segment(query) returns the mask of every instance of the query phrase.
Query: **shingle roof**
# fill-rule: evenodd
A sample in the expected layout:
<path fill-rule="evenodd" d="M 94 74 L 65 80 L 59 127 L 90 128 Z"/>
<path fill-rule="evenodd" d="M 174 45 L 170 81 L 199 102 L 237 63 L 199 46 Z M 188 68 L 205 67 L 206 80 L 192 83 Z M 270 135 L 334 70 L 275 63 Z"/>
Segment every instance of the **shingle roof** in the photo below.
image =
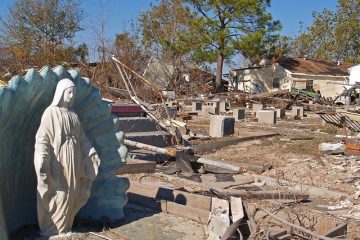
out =
<path fill-rule="evenodd" d="M 332 62 L 328 61 L 320 60 L 307 59 L 298 57 L 292 58 L 283 58 L 278 61 L 278 64 L 293 73 L 299 73 L 319 75 L 345 76 L 349 75 L 347 71 L 352 65 L 346 62 L 343 62 L 338 66 L 337 62 Z"/>

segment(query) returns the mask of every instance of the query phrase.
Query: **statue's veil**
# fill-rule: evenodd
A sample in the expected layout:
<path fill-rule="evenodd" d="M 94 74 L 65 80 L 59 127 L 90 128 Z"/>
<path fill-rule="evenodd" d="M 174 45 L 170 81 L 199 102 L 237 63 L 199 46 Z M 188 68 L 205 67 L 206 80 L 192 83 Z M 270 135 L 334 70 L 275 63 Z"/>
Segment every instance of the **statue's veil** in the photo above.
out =
<path fill-rule="evenodd" d="M 50 106 L 58 106 L 61 101 L 64 92 L 67 88 L 71 87 L 75 87 L 75 84 L 70 79 L 66 78 L 61 80 L 60 80 L 57 85 L 53 100 Z"/>

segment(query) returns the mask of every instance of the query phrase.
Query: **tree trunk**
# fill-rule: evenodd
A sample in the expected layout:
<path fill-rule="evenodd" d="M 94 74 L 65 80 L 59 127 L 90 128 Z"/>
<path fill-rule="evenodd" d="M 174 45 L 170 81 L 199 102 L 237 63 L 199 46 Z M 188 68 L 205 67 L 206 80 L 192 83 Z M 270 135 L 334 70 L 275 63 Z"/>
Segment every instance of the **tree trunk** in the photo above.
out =
<path fill-rule="evenodd" d="M 222 73 L 223 67 L 224 57 L 222 53 L 220 53 L 218 54 L 217 63 L 216 77 L 215 86 L 215 92 L 217 92 L 217 93 L 222 91 Z"/>

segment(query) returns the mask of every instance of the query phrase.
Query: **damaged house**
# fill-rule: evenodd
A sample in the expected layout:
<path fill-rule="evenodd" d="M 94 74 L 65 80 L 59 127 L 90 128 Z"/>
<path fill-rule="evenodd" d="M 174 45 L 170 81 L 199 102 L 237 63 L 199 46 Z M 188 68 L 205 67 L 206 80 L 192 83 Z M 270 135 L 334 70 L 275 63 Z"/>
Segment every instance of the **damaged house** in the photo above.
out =
<path fill-rule="evenodd" d="M 323 97 L 329 98 L 329 97 L 333 98 L 342 93 L 344 89 L 344 85 L 348 83 L 349 77 L 348 68 L 350 68 L 352 64 L 346 63 L 325 61 L 323 60 L 316 60 L 299 57 L 295 57 L 293 58 L 283 58 L 274 64 L 263 62 L 260 66 L 237 69 L 230 70 L 235 89 L 242 90 L 253 93 L 272 92 L 270 91 L 301 89 L 313 91 L 321 90 L 320 91 Z"/>
<path fill-rule="evenodd" d="M 179 76 L 176 76 L 176 69 L 171 63 L 167 62 L 155 57 L 151 57 L 145 70 L 144 69 L 143 77 L 148 80 L 158 88 L 166 92 L 174 91 L 180 94 L 188 94 L 201 92 L 202 93 L 208 93 L 212 91 L 214 87 L 215 83 L 216 76 L 210 72 L 199 68 L 194 67 L 190 68 L 188 67 L 184 67 L 178 72 Z M 227 91 L 228 85 L 228 81 L 222 79 L 223 91 Z"/>

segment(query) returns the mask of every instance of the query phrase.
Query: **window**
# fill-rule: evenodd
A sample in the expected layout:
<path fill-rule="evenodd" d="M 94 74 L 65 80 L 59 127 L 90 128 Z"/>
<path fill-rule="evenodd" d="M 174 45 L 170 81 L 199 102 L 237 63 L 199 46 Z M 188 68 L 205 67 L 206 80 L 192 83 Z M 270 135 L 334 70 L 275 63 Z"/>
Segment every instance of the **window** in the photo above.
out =
<path fill-rule="evenodd" d="M 280 88 L 280 78 L 273 78 L 273 88 Z"/>
<path fill-rule="evenodd" d="M 313 90 L 313 80 L 307 80 L 306 83 L 306 90 Z"/>

